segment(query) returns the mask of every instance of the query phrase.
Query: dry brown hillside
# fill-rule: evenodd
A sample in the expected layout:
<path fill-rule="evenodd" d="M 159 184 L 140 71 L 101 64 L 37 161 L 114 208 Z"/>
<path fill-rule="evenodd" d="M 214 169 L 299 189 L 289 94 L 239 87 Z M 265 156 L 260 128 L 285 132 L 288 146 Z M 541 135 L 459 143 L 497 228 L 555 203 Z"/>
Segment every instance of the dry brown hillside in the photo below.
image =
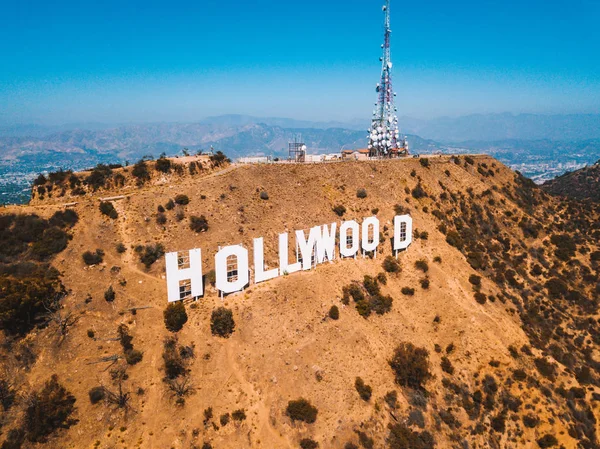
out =
<path fill-rule="evenodd" d="M 107 175 L 105 186 L 73 196 L 66 177 L 50 190 L 63 194 L 34 198 L 31 206 L 3 208 L 0 223 L 5 248 L 1 250 L 0 326 L 3 330 L 0 388 L 2 447 L 111 448 L 305 448 L 477 448 L 598 447 L 599 379 L 598 329 L 600 208 L 551 197 L 492 158 L 482 156 L 302 165 L 209 165 L 191 174 L 188 161 L 173 161 L 182 165 L 160 173 L 148 162 L 149 179 L 138 184 L 128 167 Z M 277 266 L 276 234 L 348 219 L 359 220 L 374 213 L 385 227 L 378 257 L 340 260 L 249 287 L 246 291 L 220 299 L 212 286 L 200 301 L 184 303 L 187 320 L 179 332 L 167 330 L 163 314 L 167 304 L 163 252 L 202 248 L 205 273 L 209 271 L 218 246 L 241 243 L 251 248 L 253 237 L 265 237 L 266 265 Z M 413 246 L 399 255 L 400 273 L 389 262 L 392 217 L 406 210 L 412 215 L 416 231 Z M 221 306 L 231 310 L 235 327 L 228 339 L 211 333 L 211 313 Z M 190 228 L 192 217 L 204 216 L 209 230 L 197 233 Z M 120 195 L 126 186 L 126 197 L 101 206 L 99 198 Z M 391 311 L 380 305 L 384 298 L 392 298 Z M 346 209 L 342 218 L 332 210 L 341 205 Z M 294 400 L 307 399 L 294 414 Z M 65 215 L 61 203 L 75 202 Z M 366 198 L 357 197 L 358 189 L 366 189 Z"/>

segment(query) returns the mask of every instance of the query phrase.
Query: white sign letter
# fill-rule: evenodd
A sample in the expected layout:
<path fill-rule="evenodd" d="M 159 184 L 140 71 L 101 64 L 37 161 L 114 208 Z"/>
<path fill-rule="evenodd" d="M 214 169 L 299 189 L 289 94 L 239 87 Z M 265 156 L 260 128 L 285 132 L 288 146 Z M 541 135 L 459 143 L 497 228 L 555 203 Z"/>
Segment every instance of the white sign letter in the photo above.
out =
<path fill-rule="evenodd" d="M 322 263 L 326 260 L 333 261 L 335 257 L 335 240 L 337 224 L 332 222 L 331 227 L 331 231 L 327 225 L 323 225 L 320 230 L 320 235 L 317 241 L 316 247 L 317 249 L 317 263 Z"/>
<path fill-rule="evenodd" d="M 379 244 L 379 221 L 375 216 L 364 219 L 362 226 L 362 249 L 366 252 L 376 251 L 377 247 Z M 373 240 L 369 242 L 369 229 L 372 225 L 373 231 Z"/>
<path fill-rule="evenodd" d="M 359 225 L 356 221 L 350 220 L 352 221 L 345 221 L 340 227 L 340 254 L 344 257 L 354 257 L 359 249 Z M 351 235 L 348 235 L 348 230 L 351 230 Z M 348 242 L 352 243 L 350 247 L 348 247 Z"/>
<path fill-rule="evenodd" d="M 248 251 L 240 245 L 223 247 L 215 256 L 216 288 L 225 294 L 241 291 L 249 283 L 248 262 Z M 237 259 L 232 268 L 231 273 L 228 273 L 229 269 L 228 264 L 228 258 L 233 256 Z M 228 276 L 237 276 L 237 280 L 229 281 Z"/>
<path fill-rule="evenodd" d="M 304 230 L 296 231 L 296 240 L 301 252 L 303 265 L 301 269 L 305 270 L 311 269 L 313 253 L 315 256 L 315 262 L 316 260 L 316 243 L 319 239 L 321 234 L 321 228 L 317 226 L 310 229 L 308 239 L 305 238 Z"/>
<path fill-rule="evenodd" d="M 292 264 L 289 264 L 288 251 L 288 233 L 283 233 L 279 235 L 279 255 L 280 263 L 279 261 L 280 269 L 280 274 L 281 276 L 295 272 L 299 271 L 301 268 L 300 262 L 296 262 Z"/>
<path fill-rule="evenodd" d="M 181 285 L 181 281 L 189 281 L 189 285 L 191 289 L 190 295 L 193 297 L 198 297 L 203 295 L 202 265 L 201 256 L 201 249 L 193 249 L 188 252 L 189 265 L 184 257 L 179 258 L 178 252 L 170 252 L 165 255 L 166 265 L 166 275 L 168 294 L 168 302 L 176 302 L 188 295 L 181 295 L 181 293 L 186 293 L 187 289 L 180 290 Z M 187 268 L 180 268 L 180 261 L 182 266 L 187 266 Z"/>
<path fill-rule="evenodd" d="M 264 244 L 262 236 L 261 238 L 255 238 L 254 241 L 253 258 L 254 256 L 255 283 L 266 281 L 277 277 L 279 273 L 278 269 L 273 269 L 266 271 L 264 269 Z"/>
<path fill-rule="evenodd" d="M 400 216 L 394 216 L 394 243 L 393 248 L 395 251 L 402 250 L 406 249 L 412 242 L 413 233 L 412 231 L 413 223 L 412 219 L 410 215 L 404 215 Z"/>

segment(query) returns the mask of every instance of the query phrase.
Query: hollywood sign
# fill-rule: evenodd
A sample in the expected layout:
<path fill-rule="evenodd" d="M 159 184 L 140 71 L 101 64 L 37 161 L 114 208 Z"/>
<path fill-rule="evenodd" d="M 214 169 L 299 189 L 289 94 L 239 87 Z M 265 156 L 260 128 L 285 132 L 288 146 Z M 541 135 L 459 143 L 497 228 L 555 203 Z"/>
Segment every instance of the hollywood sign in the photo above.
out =
<path fill-rule="evenodd" d="M 278 234 L 279 268 L 265 269 L 264 256 L 264 241 L 261 237 L 253 239 L 253 261 L 254 283 L 264 282 L 274 278 L 303 270 L 308 270 L 321 263 L 333 261 L 336 257 L 336 237 L 339 237 L 339 255 L 343 258 L 355 258 L 360 249 L 363 256 L 368 253 L 376 255 L 380 240 L 380 223 L 376 216 L 372 216 L 364 219 L 360 225 L 355 220 L 343 221 L 337 231 L 337 222 L 311 228 L 307 236 L 304 230 L 295 231 L 296 247 L 296 261 L 290 264 L 288 250 L 288 233 Z M 203 296 L 204 290 L 201 249 L 193 249 L 186 252 L 171 252 L 166 254 L 166 278 L 169 303 L 191 297 L 195 298 Z M 214 262 L 216 288 L 222 295 L 241 291 L 250 284 L 249 255 L 248 250 L 240 244 L 220 248 L 216 254 Z M 394 228 L 392 248 L 395 254 L 407 248 L 412 242 L 412 218 L 408 215 L 399 215 L 394 217 L 393 224 Z"/>

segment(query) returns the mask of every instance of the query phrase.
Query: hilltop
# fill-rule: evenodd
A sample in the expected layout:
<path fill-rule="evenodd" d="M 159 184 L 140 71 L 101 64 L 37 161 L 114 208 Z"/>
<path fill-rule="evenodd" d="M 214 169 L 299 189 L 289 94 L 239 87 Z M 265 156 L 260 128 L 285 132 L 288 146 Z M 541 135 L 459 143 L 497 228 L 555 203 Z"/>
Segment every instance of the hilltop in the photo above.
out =
<path fill-rule="evenodd" d="M 553 195 L 560 195 L 579 200 L 583 200 L 600 201 L 600 160 L 592 166 L 587 166 L 579 170 L 566 173 L 552 180 L 545 182 L 543 185 L 544 190 Z"/>
<path fill-rule="evenodd" d="M 5 412 L 1 419 L 3 448 L 270 448 L 319 448 L 598 447 L 597 428 L 600 395 L 598 329 L 600 206 L 555 198 L 489 156 L 439 157 L 387 161 L 316 164 L 231 165 L 222 154 L 212 158 L 163 159 L 127 167 L 100 166 L 85 173 L 63 173 L 37 179 L 31 205 L 5 207 L 0 218 L 3 245 L 0 249 L 0 325 L 2 329 L 0 395 Z M 383 243 L 375 257 L 339 260 L 248 287 L 244 292 L 220 298 L 211 283 L 211 263 L 219 246 L 241 243 L 250 248 L 255 237 L 265 237 L 265 265 L 277 267 L 277 234 L 372 215 L 379 217 Z M 167 309 L 164 252 L 202 248 L 207 289 L 204 298 Z M 407 213 L 414 219 L 414 243 L 393 262 L 389 243 L 393 216 Z"/>

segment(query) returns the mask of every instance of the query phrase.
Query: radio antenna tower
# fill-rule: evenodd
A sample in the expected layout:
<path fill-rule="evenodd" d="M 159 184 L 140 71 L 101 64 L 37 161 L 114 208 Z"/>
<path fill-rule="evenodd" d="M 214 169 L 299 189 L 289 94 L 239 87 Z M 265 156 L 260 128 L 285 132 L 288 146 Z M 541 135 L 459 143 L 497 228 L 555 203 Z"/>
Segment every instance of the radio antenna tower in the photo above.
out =
<path fill-rule="evenodd" d="M 380 58 L 382 65 L 381 79 L 375 88 L 378 95 L 378 101 L 375 105 L 371 127 L 369 129 L 369 140 L 368 149 L 371 157 L 396 157 L 401 154 L 408 155 L 408 143 L 405 136 L 400 136 L 398 125 L 397 109 L 394 104 L 394 98 L 397 94 L 393 91 L 391 74 L 392 68 L 390 45 L 390 38 L 391 34 L 390 21 L 390 0 L 386 0 L 386 4 L 382 8 L 385 15 L 384 36 L 384 43 L 382 44 L 383 54 Z"/>

